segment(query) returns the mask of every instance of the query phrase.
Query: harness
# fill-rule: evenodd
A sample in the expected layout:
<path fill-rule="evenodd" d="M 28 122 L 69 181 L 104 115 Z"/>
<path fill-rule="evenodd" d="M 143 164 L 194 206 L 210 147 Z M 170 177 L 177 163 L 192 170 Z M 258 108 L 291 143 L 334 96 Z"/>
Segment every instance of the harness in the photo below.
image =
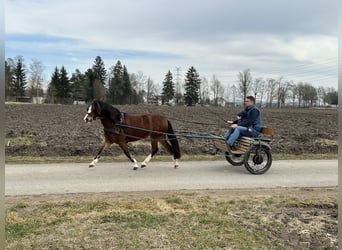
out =
<path fill-rule="evenodd" d="M 123 128 L 125 125 L 125 114 L 124 112 L 120 112 L 120 118 L 118 123 L 114 123 L 113 126 L 113 128 L 104 128 L 104 132 L 121 135 L 123 134 L 122 132 Z"/>

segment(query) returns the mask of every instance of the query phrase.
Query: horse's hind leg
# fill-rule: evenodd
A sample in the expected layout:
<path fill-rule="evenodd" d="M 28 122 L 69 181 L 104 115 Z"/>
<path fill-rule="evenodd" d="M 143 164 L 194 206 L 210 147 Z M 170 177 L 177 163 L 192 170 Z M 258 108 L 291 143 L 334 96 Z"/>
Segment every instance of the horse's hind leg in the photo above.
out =
<path fill-rule="evenodd" d="M 174 154 L 172 146 L 165 140 L 161 140 L 160 142 L 169 153 L 173 155 Z M 178 159 L 173 158 L 174 164 L 174 168 L 178 168 L 179 166 Z"/>
<path fill-rule="evenodd" d="M 143 168 L 147 166 L 147 164 L 158 151 L 158 141 L 154 139 L 152 139 L 151 142 L 152 151 L 151 154 L 148 155 L 142 163 L 141 166 L 141 168 Z"/>

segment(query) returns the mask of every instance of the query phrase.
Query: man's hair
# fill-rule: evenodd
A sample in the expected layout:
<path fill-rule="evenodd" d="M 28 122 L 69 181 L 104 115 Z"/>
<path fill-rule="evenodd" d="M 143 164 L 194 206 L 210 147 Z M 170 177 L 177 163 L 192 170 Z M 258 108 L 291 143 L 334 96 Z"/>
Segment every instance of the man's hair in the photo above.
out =
<path fill-rule="evenodd" d="M 252 96 L 247 96 L 246 99 L 248 99 L 254 103 L 255 105 L 255 98 Z"/>

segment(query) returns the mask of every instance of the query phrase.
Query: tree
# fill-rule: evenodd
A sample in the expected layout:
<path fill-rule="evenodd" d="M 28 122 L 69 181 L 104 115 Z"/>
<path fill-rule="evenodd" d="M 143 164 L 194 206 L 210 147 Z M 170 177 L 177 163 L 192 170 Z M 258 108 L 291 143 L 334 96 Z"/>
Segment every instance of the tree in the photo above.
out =
<path fill-rule="evenodd" d="M 203 77 L 201 80 L 201 84 L 200 88 L 201 86 L 200 95 L 200 102 L 203 104 L 210 104 L 209 87 L 209 83 L 206 77 Z"/>
<path fill-rule="evenodd" d="M 107 74 L 104 63 L 101 57 L 99 56 L 98 55 L 95 59 L 92 69 L 94 73 L 96 80 L 97 78 L 104 87 L 106 79 L 107 78 Z"/>
<path fill-rule="evenodd" d="M 99 100 L 104 100 L 104 99 L 106 95 L 106 90 L 105 88 L 99 79 L 96 78 L 93 82 L 93 93 L 94 99 Z"/>
<path fill-rule="evenodd" d="M 169 103 L 175 96 L 175 85 L 173 81 L 173 77 L 171 72 L 170 69 L 167 73 L 163 82 L 162 97 L 162 103 Z"/>
<path fill-rule="evenodd" d="M 250 87 L 252 92 L 255 99 L 257 99 L 257 95 L 261 93 L 264 83 L 263 79 L 260 77 L 258 78 L 257 78 L 252 81 L 251 80 L 251 85 Z"/>
<path fill-rule="evenodd" d="M 131 104 L 134 97 L 132 96 L 134 93 L 130 80 L 130 78 L 128 72 L 128 71 L 125 65 L 123 67 L 123 74 L 122 78 L 123 82 L 123 91 L 122 104 Z"/>
<path fill-rule="evenodd" d="M 300 81 L 297 85 L 296 90 L 296 92 L 298 100 L 298 106 L 300 107 L 302 102 L 304 98 L 305 88 L 303 83 L 301 82 Z"/>
<path fill-rule="evenodd" d="M 331 91 L 333 92 L 328 92 L 324 98 L 324 102 L 325 102 L 331 105 L 338 105 L 338 92 L 336 91 Z"/>
<path fill-rule="evenodd" d="M 155 98 L 156 91 L 156 87 L 153 81 L 149 76 L 147 80 L 146 95 L 147 103 L 149 103 L 153 102 L 154 96 Z"/>
<path fill-rule="evenodd" d="M 247 96 L 248 91 L 249 93 L 250 86 L 252 79 L 251 72 L 250 74 L 250 69 L 246 69 L 242 72 L 239 72 L 238 77 L 239 87 L 242 94 L 243 100 L 245 100 Z"/>
<path fill-rule="evenodd" d="M 51 81 L 50 81 L 47 93 L 47 101 L 51 103 L 56 103 L 57 101 L 57 87 L 59 83 L 60 79 L 60 73 L 58 67 L 56 66 L 54 71 L 51 77 Z"/>
<path fill-rule="evenodd" d="M 88 69 L 85 73 L 85 101 L 88 102 L 89 102 L 95 99 L 94 90 L 94 83 L 96 79 L 96 78 L 95 74 L 92 69 Z"/>
<path fill-rule="evenodd" d="M 273 99 L 276 91 L 276 87 L 277 83 L 275 79 L 271 78 L 269 78 L 268 80 L 267 78 L 267 83 L 268 95 L 267 100 L 268 98 L 268 106 L 271 107 L 273 106 Z"/>
<path fill-rule="evenodd" d="M 133 102 L 137 104 L 140 103 L 144 103 L 144 98 L 146 98 L 146 90 L 145 92 L 146 86 L 145 88 L 146 82 L 146 77 L 141 70 L 137 73 L 133 73 L 129 75 L 131 84 L 133 89 L 133 91 L 135 94 L 136 95 Z"/>
<path fill-rule="evenodd" d="M 290 89 L 291 91 L 292 82 L 286 80 L 282 81 L 282 78 L 279 79 L 278 94 L 278 108 L 279 108 L 283 105 L 285 105 L 286 98 L 289 96 Z"/>
<path fill-rule="evenodd" d="M 64 66 L 62 66 L 60 72 L 60 80 L 58 85 L 57 86 L 57 96 L 59 100 L 60 103 L 65 104 L 67 103 L 71 95 L 71 86 L 67 71 L 66 70 Z"/>
<path fill-rule="evenodd" d="M 31 97 L 36 97 L 43 96 L 43 91 L 42 86 L 43 76 L 44 66 L 42 62 L 37 60 L 33 59 L 30 65 L 30 74 L 29 78 L 30 86 L 30 93 Z"/>
<path fill-rule="evenodd" d="M 20 55 L 17 59 L 16 64 L 14 71 L 14 77 L 13 82 L 10 87 L 11 91 L 12 92 L 14 96 L 19 96 L 21 97 L 25 95 L 25 91 L 27 83 L 26 79 L 25 66 L 23 62 L 23 59 Z"/>
<path fill-rule="evenodd" d="M 127 82 L 126 84 L 124 81 L 124 68 L 119 60 L 117 62 L 113 69 L 111 73 L 113 75 L 110 77 L 109 90 L 108 88 L 107 98 L 108 102 L 112 103 L 113 104 L 124 104 L 124 103 L 127 98 L 127 94 L 124 92 L 128 90 Z"/>
<path fill-rule="evenodd" d="M 224 89 L 221 83 L 217 78 L 215 75 L 213 75 L 211 85 L 211 89 L 213 93 L 213 97 L 214 105 L 217 106 L 218 106 L 218 100 L 223 97 Z"/>
<path fill-rule="evenodd" d="M 303 99 L 306 103 L 308 105 L 313 106 L 313 104 L 317 99 L 317 92 L 316 90 L 311 84 L 307 83 L 305 84 L 304 85 L 304 90 Z"/>
<path fill-rule="evenodd" d="M 14 78 L 15 64 L 13 60 L 14 59 L 8 58 L 9 59 L 5 60 L 5 98 L 7 99 L 12 95 L 11 90 L 11 86 L 13 85 L 15 77 Z"/>
<path fill-rule="evenodd" d="M 317 91 L 318 99 L 319 103 L 318 101 L 318 106 L 321 106 L 322 105 L 321 101 L 325 102 L 324 101 L 324 98 L 326 94 L 325 88 L 323 86 L 319 86 L 321 87 L 318 87 Z"/>
<path fill-rule="evenodd" d="M 192 65 L 187 72 L 186 75 L 184 89 L 185 87 L 185 95 L 184 93 L 185 99 L 185 104 L 188 106 L 192 106 L 198 103 L 200 99 L 200 93 L 199 93 L 201 82 L 199 78 L 199 75 L 196 70 Z"/>
<path fill-rule="evenodd" d="M 71 96 L 74 101 L 81 101 L 86 100 L 86 75 L 81 73 L 79 69 L 76 69 L 74 73 L 72 73 L 70 80 L 72 90 L 71 92 Z"/>

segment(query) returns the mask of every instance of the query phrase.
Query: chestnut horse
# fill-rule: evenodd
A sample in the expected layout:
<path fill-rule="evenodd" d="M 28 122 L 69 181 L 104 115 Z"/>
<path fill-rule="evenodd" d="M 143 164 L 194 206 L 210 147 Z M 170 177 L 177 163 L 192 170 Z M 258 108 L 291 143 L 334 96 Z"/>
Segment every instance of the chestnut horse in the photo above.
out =
<path fill-rule="evenodd" d="M 134 164 L 132 169 L 137 170 L 138 168 L 137 161 L 130 155 L 127 143 L 150 137 L 151 145 L 151 154 L 149 154 L 141 164 L 141 168 L 146 167 L 147 164 L 158 151 L 158 142 L 160 142 L 170 154 L 173 154 L 174 166 L 176 169 L 178 166 L 178 160 L 181 156 L 178 141 L 169 120 L 161 115 L 151 114 L 129 114 L 121 112 L 116 108 L 111 105 L 101 101 L 94 100 L 87 109 L 87 113 L 84 118 L 85 122 L 90 122 L 99 117 L 104 128 L 104 142 L 98 153 L 88 167 L 94 167 L 98 161 L 104 149 L 108 147 L 113 143 L 118 144 L 130 161 Z"/>

